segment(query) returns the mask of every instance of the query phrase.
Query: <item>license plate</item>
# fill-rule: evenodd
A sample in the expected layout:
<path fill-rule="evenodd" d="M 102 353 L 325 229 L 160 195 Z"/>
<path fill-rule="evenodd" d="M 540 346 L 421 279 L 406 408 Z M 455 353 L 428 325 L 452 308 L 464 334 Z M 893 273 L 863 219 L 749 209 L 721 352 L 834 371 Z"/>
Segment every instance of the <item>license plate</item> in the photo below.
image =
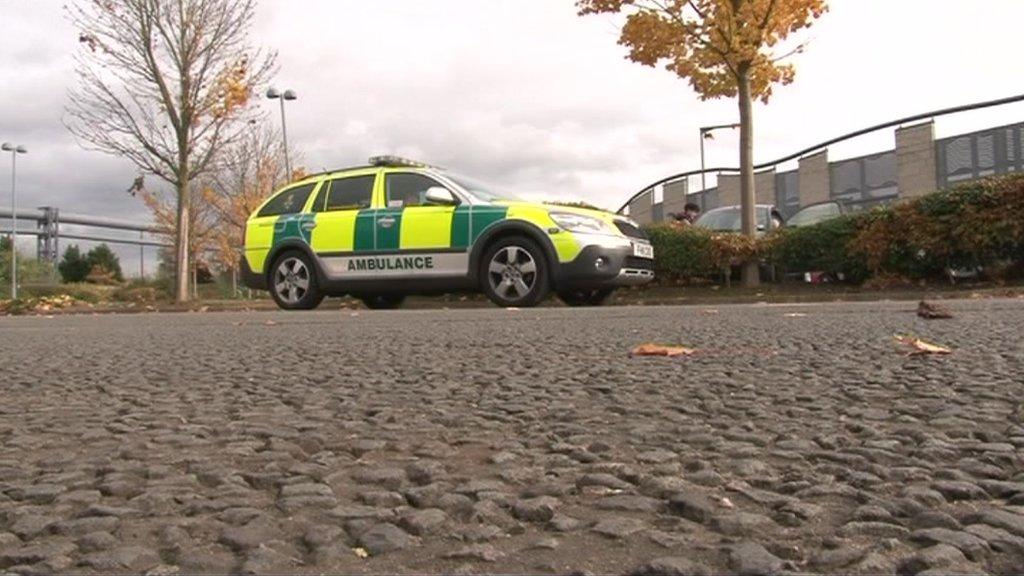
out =
<path fill-rule="evenodd" d="M 654 250 L 652 245 L 639 243 L 633 243 L 633 255 L 637 257 L 649 259 L 654 259 Z"/>

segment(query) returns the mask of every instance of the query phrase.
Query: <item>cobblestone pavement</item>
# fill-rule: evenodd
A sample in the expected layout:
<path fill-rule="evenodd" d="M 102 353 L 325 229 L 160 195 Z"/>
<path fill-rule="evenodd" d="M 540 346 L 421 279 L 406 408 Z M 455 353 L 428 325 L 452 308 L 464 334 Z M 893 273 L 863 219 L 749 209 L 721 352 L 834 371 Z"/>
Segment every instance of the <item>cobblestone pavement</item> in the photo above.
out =
<path fill-rule="evenodd" d="M 955 301 L 953 320 L 927 322 L 914 316 L 912 303 L 721 307 L 361 312 L 196 314 L 0 319 L 0 573 L 529 573 L 748 574 L 789 572 L 878 574 L 1017 573 L 1024 571 L 1024 346 L 1022 301 Z M 894 332 L 910 332 L 956 348 L 950 357 L 904 357 L 893 344 Z M 691 358 L 628 358 L 629 347 L 647 341 L 684 344 L 702 349 Z"/>

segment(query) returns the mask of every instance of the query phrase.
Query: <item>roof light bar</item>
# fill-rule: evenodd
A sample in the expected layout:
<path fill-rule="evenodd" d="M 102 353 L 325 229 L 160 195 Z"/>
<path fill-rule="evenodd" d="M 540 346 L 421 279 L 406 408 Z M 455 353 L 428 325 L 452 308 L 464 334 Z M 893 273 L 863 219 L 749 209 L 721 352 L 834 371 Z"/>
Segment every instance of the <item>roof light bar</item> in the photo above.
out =
<path fill-rule="evenodd" d="M 393 155 L 382 155 L 369 158 L 369 162 L 372 166 L 385 167 L 413 167 L 424 168 L 431 167 L 427 164 Z"/>

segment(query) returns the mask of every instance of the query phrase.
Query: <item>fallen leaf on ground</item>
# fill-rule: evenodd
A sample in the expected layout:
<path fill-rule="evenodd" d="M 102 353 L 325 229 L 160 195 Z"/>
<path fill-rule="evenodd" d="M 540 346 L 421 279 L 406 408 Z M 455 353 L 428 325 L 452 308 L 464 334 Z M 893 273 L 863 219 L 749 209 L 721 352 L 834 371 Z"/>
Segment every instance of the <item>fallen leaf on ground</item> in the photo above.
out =
<path fill-rule="evenodd" d="M 365 559 L 369 557 L 369 553 L 364 548 L 359 547 L 353 548 L 353 552 L 357 557 Z"/>
<path fill-rule="evenodd" d="M 637 346 L 631 352 L 631 356 L 665 356 L 672 357 L 676 356 L 691 355 L 697 351 L 694 349 L 678 346 L 666 346 L 649 343 Z"/>
<path fill-rule="evenodd" d="M 913 355 L 934 354 L 945 355 L 953 353 L 951 348 L 927 342 L 913 336 L 905 335 L 895 335 L 894 338 L 899 343 L 912 348 L 906 355 Z"/>
<path fill-rule="evenodd" d="M 953 318 L 952 313 L 944 307 L 921 300 L 919 303 L 917 310 L 917 315 L 922 318 L 929 319 L 948 319 Z"/>
<path fill-rule="evenodd" d="M 735 507 L 735 506 L 729 498 L 725 497 L 724 497 L 720 499 L 720 505 L 725 508 L 730 509 L 736 508 Z"/>

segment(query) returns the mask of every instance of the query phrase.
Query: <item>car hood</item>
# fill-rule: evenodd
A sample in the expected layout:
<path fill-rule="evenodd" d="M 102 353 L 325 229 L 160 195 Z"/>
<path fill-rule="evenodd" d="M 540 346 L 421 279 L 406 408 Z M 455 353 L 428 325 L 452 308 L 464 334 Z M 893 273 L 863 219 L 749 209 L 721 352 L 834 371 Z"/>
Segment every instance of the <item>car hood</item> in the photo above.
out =
<path fill-rule="evenodd" d="M 552 204 L 548 204 L 539 202 L 513 201 L 495 201 L 495 205 L 512 208 L 538 209 L 550 212 L 556 212 L 576 214 L 596 218 L 611 223 L 618 219 L 625 219 L 624 217 L 602 210 Z"/>

